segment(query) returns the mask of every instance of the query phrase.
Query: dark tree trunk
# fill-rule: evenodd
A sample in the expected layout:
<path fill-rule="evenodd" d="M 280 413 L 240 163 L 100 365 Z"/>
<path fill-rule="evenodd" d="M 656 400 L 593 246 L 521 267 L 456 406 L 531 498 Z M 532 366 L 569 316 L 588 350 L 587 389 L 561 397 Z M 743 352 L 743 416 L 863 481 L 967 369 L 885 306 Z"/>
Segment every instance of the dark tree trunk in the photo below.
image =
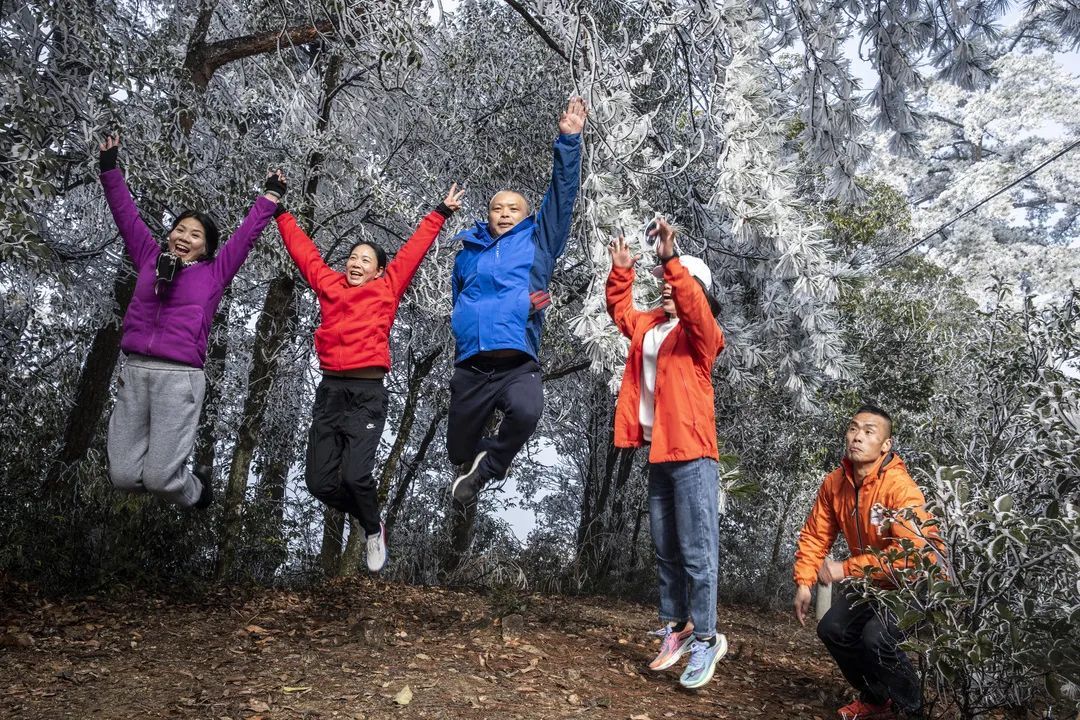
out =
<path fill-rule="evenodd" d="M 405 475 L 397 487 L 386 513 L 386 527 L 388 536 L 391 535 L 405 498 L 424 460 L 438 430 L 439 425 L 448 412 L 445 408 L 440 408 L 433 417 L 412 461 Z"/>
<path fill-rule="evenodd" d="M 115 315 L 97 331 L 91 344 L 76 386 L 75 401 L 68 415 L 60 451 L 51 466 L 46 479 L 46 487 L 52 490 L 61 485 L 67 468 L 83 459 L 96 434 L 102 414 L 110 396 L 110 383 L 119 354 L 119 345 L 122 332 L 121 317 L 130 300 L 134 290 L 136 275 L 125 253 L 118 266 L 113 288 L 120 315 Z"/>
<path fill-rule="evenodd" d="M 295 307 L 295 281 L 291 275 L 280 274 L 271 281 L 263 307 L 256 325 L 255 343 L 247 393 L 230 466 L 224 503 L 224 518 L 219 544 L 219 554 L 214 578 L 221 581 L 233 572 L 242 521 L 242 508 L 247 486 L 251 460 L 260 437 L 260 423 L 273 380 L 276 376 L 280 355 Z"/>
<path fill-rule="evenodd" d="M 338 571 L 342 549 L 343 536 L 345 524 L 345 514 L 339 511 L 324 507 L 324 516 L 323 537 L 319 555 L 317 561 L 319 566 L 327 576 L 334 576 Z"/>

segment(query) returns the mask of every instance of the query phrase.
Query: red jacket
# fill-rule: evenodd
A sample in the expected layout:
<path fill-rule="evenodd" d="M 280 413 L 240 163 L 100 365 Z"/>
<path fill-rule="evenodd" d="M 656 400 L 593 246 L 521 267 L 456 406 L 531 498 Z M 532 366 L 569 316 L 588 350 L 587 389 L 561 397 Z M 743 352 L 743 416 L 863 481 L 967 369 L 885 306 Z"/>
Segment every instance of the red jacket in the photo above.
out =
<path fill-rule="evenodd" d="M 679 322 L 663 341 L 657 359 L 654 421 L 649 459 L 650 463 L 693 460 L 705 457 L 718 459 L 718 452 L 711 369 L 724 344 L 723 334 L 699 285 L 675 257 L 664 265 L 664 278 L 671 286 Z M 615 445 L 622 448 L 639 447 L 645 443 L 639 416 L 643 344 L 646 332 L 667 319 L 663 308 L 643 313 L 633 307 L 633 269 L 613 267 L 608 277 L 606 291 L 608 312 L 619 329 L 631 341 L 615 412 Z"/>
<path fill-rule="evenodd" d="M 323 319 L 313 335 L 322 370 L 339 371 L 371 367 L 390 369 L 389 335 L 400 301 L 428 250 L 438 235 L 446 219 L 440 212 L 432 211 L 423 219 L 415 232 L 387 265 L 383 275 L 357 287 L 348 285 L 345 273 L 334 270 L 327 266 L 313 242 L 298 225 L 290 213 L 282 213 L 276 221 L 288 251 L 303 276 L 316 293 Z"/>
<path fill-rule="evenodd" d="M 824 479 L 812 509 L 799 535 L 793 572 L 795 584 L 811 586 L 816 582 L 819 569 L 839 533 L 843 533 L 852 554 L 843 563 L 845 576 L 861 576 L 867 567 L 881 585 L 893 585 L 890 566 L 871 552 L 901 548 L 900 540 L 907 537 L 920 551 L 933 552 L 915 527 L 906 522 L 894 522 L 886 529 L 872 523 L 871 514 L 874 505 L 879 504 L 889 510 L 912 509 L 916 517 L 923 522 L 929 519 L 923 494 L 911 477 L 900 457 L 890 453 L 881 459 L 859 489 L 854 486 L 852 465 L 847 459 Z M 911 558 L 901 554 L 893 567 L 900 568 L 907 566 Z M 937 543 L 937 530 L 930 527 L 924 533 Z"/>

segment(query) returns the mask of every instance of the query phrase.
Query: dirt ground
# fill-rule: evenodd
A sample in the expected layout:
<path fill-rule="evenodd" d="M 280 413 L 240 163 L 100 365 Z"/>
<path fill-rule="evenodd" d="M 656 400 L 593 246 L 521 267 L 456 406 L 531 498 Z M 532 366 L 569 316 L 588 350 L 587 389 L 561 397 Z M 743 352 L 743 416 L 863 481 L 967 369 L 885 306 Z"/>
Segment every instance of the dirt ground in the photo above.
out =
<path fill-rule="evenodd" d="M 494 619 L 487 599 L 474 594 L 397 584 L 364 578 L 329 583 L 301 593 L 271 590 L 246 595 L 217 595 L 190 605 L 164 598 L 43 600 L 23 592 L 6 592 L 0 616 L 0 717 L 24 719 L 87 718 L 196 718 L 262 720 L 282 718 L 501 718 L 531 720 L 578 717 L 659 720 L 666 718 L 832 718 L 843 696 L 843 684 L 810 628 L 801 629 L 789 615 L 723 607 L 718 618 L 731 646 L 711 683 L 697 691 L 682 690 L 677 681 L 682 666 L 659 674 L 646 669 L 659 643 L 647 634 L 656 624 L 654 608 L 599 598 L 528 597 L 528 608 L 519 618 Z"/>

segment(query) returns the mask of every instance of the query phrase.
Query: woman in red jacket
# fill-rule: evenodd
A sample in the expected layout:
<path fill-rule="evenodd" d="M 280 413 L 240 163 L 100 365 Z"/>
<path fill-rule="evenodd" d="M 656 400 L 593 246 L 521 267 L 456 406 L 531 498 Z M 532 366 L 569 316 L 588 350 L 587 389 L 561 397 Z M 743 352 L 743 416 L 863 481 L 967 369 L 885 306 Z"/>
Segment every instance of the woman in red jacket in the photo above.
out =
<path fill-rule="evenodd" d="M 323 502 L 356 518 L 367 535 L 367 565 L 372 572 L 382 571 L 387 559 L 385 528 L 381 522 L 376 485 L 373 475 L 375 457 L 384 424 L 388 400 L 383 378 L 390 366 L 389 335 L 400 300 L 447 218 L 461 206 L 462 191 L 454 184 L 441 204 L 421 221 L 419 227 L 388 264 L 385 251 L 373 242 L 361 241 L 352 246 L 343 272 L 332 270 L 322 259 L 317 248 L 289 212 L 278 213 L 277 224 L 289 253 L 318 298 L 322 319 L 313 336 L 323 376 L 315 395 L 306 464 L 306 482 L 311 493 Z"/>
<path fill-rule="evenodd" d="M 718 451 L 710 369 L 724 346 L 723 334 L 715 319 L 720 305 L 708 294 L 712 279 L 708 266 L 698 258 L 679 256 L 674 247 L 675 230 L 661 218 L 650 233 L 659 239 L 657 251 L 661 263 L 663 290 L 661 307 L 645 312 L 635 309 L 633 301 L 634 264 L 637 260 L 621 236 L 610 245 L 612 266 L 606 285 L 607 311 L 630 345 L 614 417 L 615 445 L 623 449 L 650 444 L 648 488 L 650 528 L 656 552 L 660 596 L 659 613 L 664 626 L 657 634 L 663 638 L 659 655 L 649 664 L 652 670 L 671 668 L 687 650 L 691 657 L 679 681 L 686 688 L 699 688 L 712 678 L 716 664 L 728 649 L 725 636 L 716 632 L 716 611 L 718 556 Z"/>

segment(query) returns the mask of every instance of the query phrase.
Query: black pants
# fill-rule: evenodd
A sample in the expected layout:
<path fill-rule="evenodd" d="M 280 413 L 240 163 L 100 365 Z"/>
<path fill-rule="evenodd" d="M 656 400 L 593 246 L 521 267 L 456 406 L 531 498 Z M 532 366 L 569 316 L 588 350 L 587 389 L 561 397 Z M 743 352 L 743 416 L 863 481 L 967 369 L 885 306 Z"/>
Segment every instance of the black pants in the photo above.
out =
<path fill-rule="evenodd" d="M 905 653 L 896 646 L 903 637 L 890 613 L 873 602 L 851 607 L 857 596 L 844 592 L 838 592 L 834 604 L 817 625 L 817 633 L 836 661 L 842 673 L 851 685 L 859 691 L 864 701 L 881 705 L 890 698 L 896 706 L 908 713 L 920 711 L 922 705 L 920 684 L 912 666 Z"/>
<path fill-rule="evenodd" d="M 480 477 L 485 480 L 504 478 L 513 458 L 527 442 L 536 428 L 543 410 L 543 393 L 539 363 L 527 356 L 517 356 L 509 358 L 479 358 L 467 360 L 456 366 L 450 385 L 451 392 L 448 419 L 447 444 L 450 461 L 457 465 L 470 464 L 480 451 L 488 452 L 479 467 Z M 504 413 L 496 437 L 482 437 L 486 423 L 496 409 Z"/>
<path fill-rule="evenodd" d="M 324 376 L 316 392 L 309 438 L 306 471 L 307 486 L 314 496 L 331 507 L 355 517 L 369 536 L 380 531 L 380 515 L 376 483 L 373 474 L 376 453 L 384 425 L 389 396 L 381 380 L 346 378 Z"/>

